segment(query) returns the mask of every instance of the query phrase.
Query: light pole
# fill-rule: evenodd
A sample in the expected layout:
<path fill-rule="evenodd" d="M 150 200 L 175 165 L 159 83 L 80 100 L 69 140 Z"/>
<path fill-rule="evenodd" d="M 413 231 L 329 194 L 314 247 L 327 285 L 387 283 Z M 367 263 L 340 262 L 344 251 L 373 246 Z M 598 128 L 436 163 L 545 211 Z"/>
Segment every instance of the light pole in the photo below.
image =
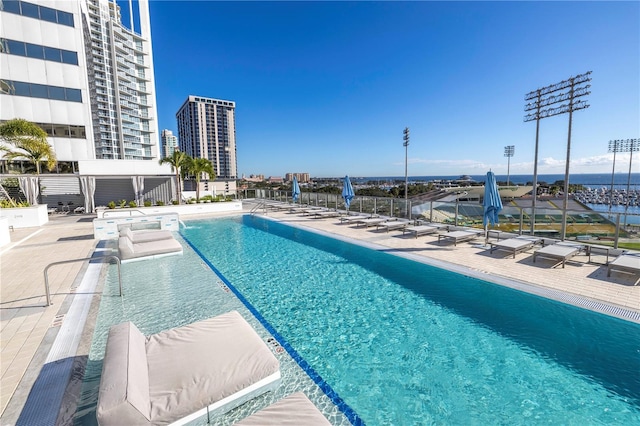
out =
<path fill-rule="evenodd" d="M 570 148 L 571 143 L 572 115 L 574 111 L 588 108 L 589 104 L 584 100 L 575 99 L 590 94 L 590 78 L 591 71 L 584 73 L 560 82 L 532 91 L 525 96 L 525 100 L 529 101 L 525 106 L 525 111 L 530 113 L 523 118 L 525 122 L 536 120 L 536 136 L 534 166 L 533 196 L 531 220 L 531 234 L 534 235 L 537 185 L 538 142 L 539 132 L 539 123 L 540 119 L 566 113 L 569 113 L 569 121 L 567 143 L 567 156 L 565 166 L 565 172 L 563 202 L 563 216 L 561 234 L 561 239 L 564 240 L 566 236 L 566 226 L 568 199 L 569 183 Z M 554 105 L 567 101 L 559 106 Z"/>
<path fill-rule="evenodd" d="M 404 140 L 403 145 L 405 148 L 405 217 L 409 218 L 408 217 L 408 149 L 410 137 L 410 131 L 408 127 L 405 127 L 403 134 L 404 134 L 403 139 Z"/>
<path fill-rule="evenodd" d="M 510 168 L 510 158 L 514 156 L 514 145 L 509 145 L 511 146 L 505 146 L 504 149 L 504 156 L 508 158 L 508 165 L 507 182 L 507 186 L 509 186 Z"/>
<path fill-rule="evenodd" d="M 629 163 L 629 168 L 626 193 L 625 214 L 625 218 L 624 227 L 626 228 L 627 215 L 630 199 L 630 185 L 632 166 L 632 157 L 634 151 L 640 151 L 640 139 L 628 139 L 624 140 L 615 140 L 609 142 L 609 152 L 614 152 L 614 171 L 615 169 L 615 152 L 630 152 Z M 611 196 L 613 193 L 613 184 L 614 180 L 612 171 L 612 177 Z"/>

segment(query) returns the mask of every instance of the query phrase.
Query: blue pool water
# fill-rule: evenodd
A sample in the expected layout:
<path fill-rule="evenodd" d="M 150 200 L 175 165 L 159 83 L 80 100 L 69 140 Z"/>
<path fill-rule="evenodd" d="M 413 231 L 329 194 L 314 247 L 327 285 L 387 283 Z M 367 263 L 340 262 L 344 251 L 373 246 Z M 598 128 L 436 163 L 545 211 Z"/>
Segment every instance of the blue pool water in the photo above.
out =
<path fill-rule="evenodd" d="M 368 425 L 440 424 L 640 424 L 640 325 L 612 318 L 458 274 L 255 217 L 247 216 L 230 219 L 190 221 L 182 235 L 235 287 Z"/>

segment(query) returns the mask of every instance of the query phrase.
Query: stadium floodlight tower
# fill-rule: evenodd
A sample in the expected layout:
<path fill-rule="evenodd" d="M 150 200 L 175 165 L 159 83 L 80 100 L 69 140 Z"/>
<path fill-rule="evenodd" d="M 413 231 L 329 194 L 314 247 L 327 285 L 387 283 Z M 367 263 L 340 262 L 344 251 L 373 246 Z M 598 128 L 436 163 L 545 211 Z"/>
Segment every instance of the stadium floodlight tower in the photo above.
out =
<path fill-rule="evenodd" d="M 629 168 L 626 192 L 625 215 L 625 220 L 624 225 L 626 229 L 627 213 L 630 200 L 630 188 L 632 165 L 632 160 L 633 152 L 640 151 L 640 139 L 628 139 L 624 140 L 615 140 L 609 141 L 609 152 L 614 152 L 611 191 L 610 197 L 613 197 L 614 177 L 616 152 L 630 152 L 629 163 Z M 612 199 L 610 199 L 609 209 L 611 209 Z"/>
<path fill-rule="evenodd" d="M 590 94 L 591 71 L 574 76 L 555 84 L 540 88 L 525 95 L 525 111 L 529 113 L 523 118 L 525 122 L 536 120 L 536 132 L 534 164 L 533 191 L 531 221 L 531 234 L 534 235 L 535 225 L 535 216 L 537 193 L 537 175 L 539 132 L 539 123 L 541 119 L 569 112 L 569 120 L 568 131 L 563 200 L 563 214 L 561 234 L 561 239 L 564 240 L 566 236 L 566 225 L 569 187 L 569 174 L 572 119 L 573 112 L 590 106 L 582 97 Z M 562 102 L 566 102 L 558 106 Z"/>
<path fill-rule="evenodd" d="M 507 186 L 509 186 L 510 168 L 510 158 L 514 156 L 514 149 L 515 149 L 514 145 L 504 146 L 504 156 L 508 158 L 508 162 L 507 181 Z"/>
<path fill-rule="evenodd" d="M 403 145 L 405 148 L 405 217 L 409 218 L 408 217 L 408 149 L 410 137 L 410 132 L 408 127 L 405 127 L 403 134 Z"/>

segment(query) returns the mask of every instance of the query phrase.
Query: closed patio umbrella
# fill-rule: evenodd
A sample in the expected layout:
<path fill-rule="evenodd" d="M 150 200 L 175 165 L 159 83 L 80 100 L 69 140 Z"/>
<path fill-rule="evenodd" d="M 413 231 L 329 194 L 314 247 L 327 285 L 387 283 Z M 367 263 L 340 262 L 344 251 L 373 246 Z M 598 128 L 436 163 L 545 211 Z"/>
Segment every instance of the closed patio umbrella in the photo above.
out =
<path fill-rule="evenodd" d="M 484 214 L 483 217 L 483 223 L 485 231 L 485 241 L 488 241 L 488 224 L 494 225 L 498 223 L 498 215 L 503 207 L 496 181 L 494 173 L 489 171 L 486 178 L 483 205 Z"/>
<path fill-rule="evenodd" d="M 292 192 L 292 198 L 294 203 L 297 202 L 301 192 L 300 189 L 296 176 L 293 177 Z"/>
<path fill-rule="evenodd" d="M 347 211 L 348 213 L 350 205 L 351 201 L 354 197 L 354 193 L 353 188 L 348 176 L 344 176 L 346 177 L 343 180 L 343 185 L 342 196 L 344 200 Z"/>

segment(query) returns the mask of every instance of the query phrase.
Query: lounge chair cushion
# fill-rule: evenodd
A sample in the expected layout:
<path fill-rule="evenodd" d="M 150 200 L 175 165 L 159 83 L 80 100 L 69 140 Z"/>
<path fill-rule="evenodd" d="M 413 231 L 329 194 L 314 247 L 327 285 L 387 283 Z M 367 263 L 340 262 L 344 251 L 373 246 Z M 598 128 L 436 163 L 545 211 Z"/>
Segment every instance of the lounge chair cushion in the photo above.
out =
<path fill-rule="evenodd" d="M 119 237 L 119 250 L 121 259 L 126 260 L 134 258 L 153 256 L 164 254 L 182 252 L 182 246 L 178 241 L 173 238 L 151 241 L 137 243 L 133 243 L 128 237 Z"/>
<path fill-rule="evenodd" d="M 149 380 L 145 346 L 146 338 L 130 321 L 111 327 L 109 333 L 108 342 L 103 363 L 102 375 L 99 392 L 100 403 L 97 409 L 97 415 L 99 423 L 108 424 L 147 424 L 150 420 L 150 409 Z"/>
<path fill-rule="evenodd" d="M 173 238 L 172 232 L 165 230 L 156 230 L 134 231 L 129 227 L 124 230 L 125 236 L 129 238 L 134 244 L 137 243 L 155 241 Z"/>
<path fill-rule="evenodd" d="M 321 413 L 312 402 L 308 399 L 304 393 L 297 392 L 261 410 L 237 423 L 236 426 L 327 426 L 331 424 Z"/>
<path fill-rule="evenodd" d="M 147 359 L 149 371 L 149 391 L 151 402 L 151 417 L 154 424 L 174 421 L 240 391 L 257 382 L 279 371 L 279 363 L 269 348 L 238 312 L 234 311 L 229 313 L 181 327 L 165 331 L 149 337 L 147 345 Z"/>
<path fill-rule="evenodd" d="M 229 397 L 238 398 L 236 394 L 279 373 L 279 362 L 266 344 L 238 312 L 234 311 L 185 326 L 168 330 L 145 338 L 130 322 L 114 326 L 110 329 L 103 366 L 97 412 L 98 423 L 102 425 L 160 425 L 175 422 Z"/>

